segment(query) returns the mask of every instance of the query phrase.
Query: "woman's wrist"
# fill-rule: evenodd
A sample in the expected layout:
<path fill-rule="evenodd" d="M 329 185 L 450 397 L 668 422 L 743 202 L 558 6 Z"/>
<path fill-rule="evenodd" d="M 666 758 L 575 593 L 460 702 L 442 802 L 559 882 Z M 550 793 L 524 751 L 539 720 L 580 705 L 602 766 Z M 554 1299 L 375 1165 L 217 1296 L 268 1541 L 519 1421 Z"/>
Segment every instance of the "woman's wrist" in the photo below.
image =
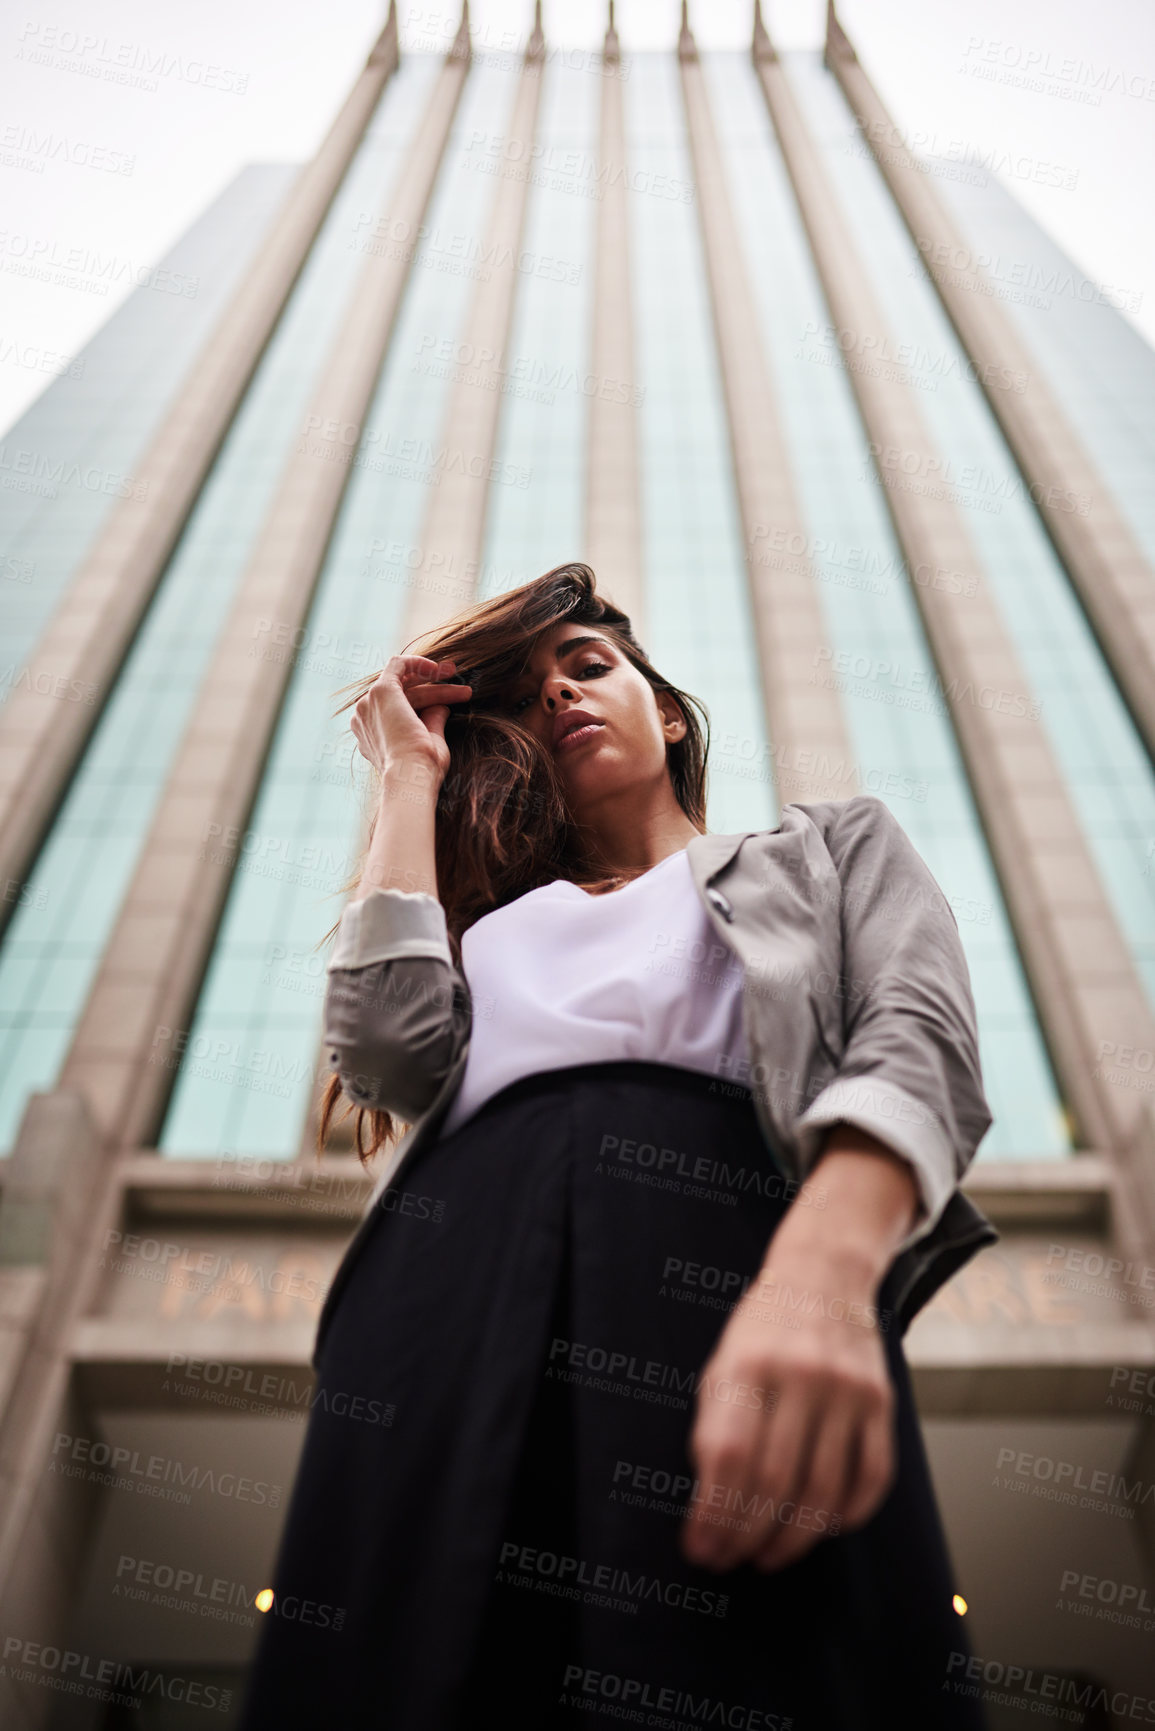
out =
<path fill-rule="evenodd" d="M 921 1203 L 916 1179 L 908 1163 L 867 1133 L 841 1123 L 833 1127 L 810 1178 L 820 1178 L 827 1202 L 821 1211 L 794 1206 L 786 1214 L 769 1245 L 763 1267 L 777 1279 L 793 1270 L 806 1274 L 812 1283 L 835 1283 L 850 1296 L 874 1295 L 892 1263 L 899 1246 L 915 1222 Z"/>
<path fill-rule="evenodd" d="M 416 805 L 426 804 L 435 807 L 445 773 L 432 753 L 413 752 L 401 757 L 392 757 L 380 775 L 380 798 L 382 805 L 400 799 Z"/>
<path fill-rule="evenodd" d="M 432 754 L 413 753 L 393 758 L 381 773 L 378 809 L 359 884 L 350 899 L 356 902 L 377 888 L 426 893 L 437 897 L 435 850 L 435 818 L 438 795 L 443 775 Z"/>

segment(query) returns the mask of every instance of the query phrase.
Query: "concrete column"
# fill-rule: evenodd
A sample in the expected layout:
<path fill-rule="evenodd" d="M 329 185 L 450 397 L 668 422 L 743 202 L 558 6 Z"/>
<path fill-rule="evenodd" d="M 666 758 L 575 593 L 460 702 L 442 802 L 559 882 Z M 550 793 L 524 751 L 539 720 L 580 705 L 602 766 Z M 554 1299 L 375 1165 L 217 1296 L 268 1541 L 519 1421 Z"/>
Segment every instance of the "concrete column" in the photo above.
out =
<path fill-rule="evenodd" d="M 1116 1155 L 1135 1241 L 1155 1250 L 1155 1162 L 1145 1146 L 1145 1096 L 1126 1085 L 1134 1078 L 1112 1058 L 1123 1049 L 1155 1048 L 1155 1019 L 1096 870 L 1077 812 L 1031 698 L 1031 690 L 959 508 L 950 500 L 905 487 L 906 475 L 933 475 L 940 460 L 911 387 L 879 370 L 851 369 L 848 374 L 873 451 L 900 453 L 896 466 L 881 460 L 877 474 L 905 559 L 1032 989 L 1037 1012 L 1063 1091 L 1073 1110 L 1079 1142 Z M 764 33 L 755 39 L 754 61 L 787 164 L 833 322 L 889 342 L 888 328 L 779 60 Z"/>
<path fill-rule="evenodd" d="M 207 673 L 61 1075 L 61 1085 L 82 1089 L 105 1136 L 137 1146 L 153 1135 L 174 1076 L 176 1049 L 158 1031 L 183 1027 L 191 1011 L 231 880 L 236 854 L 292 670 L 292 657 L 264 659 L 260 651 L 269 618 L 292 633 L 305 621 L 356 450 L 349 428 L 359 429 L 369 406 L 410 267 L 413 245 L 368 257 L 344 321 L 324 365 L 300 440 L 288 460 Z M 388 217 L 396 233 L 415 235 L 423 218 L 468 66 L 468 33 L 462 34 L 445 62 L 417 137 L 398 176 Z M 326 426 L 340 428 L 340 437 L 326 437 Z"/>
<path fill-rule="evenodd" d="M 1150 753 L 1155 757 L 1155 573 L 1098 468 L 997 297 L 987 277 L 925 172 L 921 172 L 840 26 L 830 2 L 825 57 L 859 123 L 947 313 L 976 371 L 977 379 L 1029 487 L 1042 521 L 1067 571 Z M 1027 379 L 1023 392 L 999 387 L 1008 375 Z"/>
<path fill-rule="evenodd" d="M 637 409 L 633 401 L 612 400 L 597 390 L 589 401 L 584 558 L 596 573 L 600 586 L 629 616 L 640 641 L 646 642 L 644 561 Z M 621 176 L 610 174 L 598 209 L 591 369 L 596 379 L 622 381 L 632 389 L 636 366 L 630 264 L 629 194 Z M 610 18 L 604 44 L 599 146 L 600 164 L 616 168 L 626 161 L 620 46 L 610 0 Z"/>
<path fill-rule="evenodd" d="M 726 400 L 769 735 L 774 751 L 781 800 L 787 802 L 848 798 L 859 791 L 841 698 L 837 690 L 813 682 L 814 674 L 830 657 L 816 577 L 806 554 L 772 563 L 766 549 L 773 544 L 806 545 L 808 538 L 793 481 L 740 238 L 729 195 L 701 67 L 683 7 L 679 57 L 718 350 Z"/>
<path fill-rule="evenodd" d="M 64 1346 L 77 1276 L 96 1225 L 86 1205 L 86 1177 L 100 1162 L 100 1139 L 82 1098 L 73 1091 L 33 1094 L 6 1172 L 0 1214 L 0 1294 L 3 1352 L 0 1364 L 0 1624 L 9 1635 L 34 1642 L 60 1640 L 83 1567 L 83 1557 L 102 1494 L 96 1484 L 52 1473 L 52 1444 L 56 1433 L 93 1436 L 71 1388 L 70 1367 Z M 0 1681 L 0 1724 L 32 1728 L 47 1723 L 53 1692 L 6 1678 Z"/>
<path fill-rule="evenodd" d="M 421 537 L 422 569 L 446 574 L 448 580 L 428 589 L 416 584 L 410 591 L 401 635 L 404 645 L 437 629 L 445 619 L 473 602 L 483 549 L 490 466 L 495 451 L 502 392 L 501 364 L 507 347 L 518 280 L 517 263 L 529 191 L 526 176 L 498 179 L 485 240 L 485 255 L 495 260 L 486 280 L 477 281 L 462 341 L 468 354 L 493 357 L 480 361 L 450 387 L 442 443 L 456 461 L 447 465 L 426 510 Z M 535 135 L 545 51 L 540 2 L 536 1 L 534 27 L 527 45 L 509 128 L 509 139 L 530 147 Z"/>
<path fill-rule="evenodd" d="M 137 469 L 142 496 L 118 501 L 29 658 L 30 681 L 14 687 L 0 714 L 0 878 L 24 879 L 77 763 L 93 731 L 129 647 L 338 188 L 398 59 L 395 0 L 391 0 L 388 22 L 314 160 L 302 171 L 263 249 L 197 361 Z M 52 693 L 69 690 L 72 679 L 96 690 L 91 702 L 64 701 Z M 0 923 L 17 903 L 0 901 Z"/>

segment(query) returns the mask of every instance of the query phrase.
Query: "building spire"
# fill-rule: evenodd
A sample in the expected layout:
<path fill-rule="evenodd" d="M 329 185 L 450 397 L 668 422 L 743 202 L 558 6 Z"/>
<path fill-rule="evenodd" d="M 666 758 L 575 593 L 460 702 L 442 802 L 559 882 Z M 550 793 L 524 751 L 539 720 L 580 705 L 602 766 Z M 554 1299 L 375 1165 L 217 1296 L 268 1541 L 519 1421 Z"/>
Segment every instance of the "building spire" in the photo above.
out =
<path fill-rule="evenodd" d="M 764 61 L 772 61 L 777 59 L 777 54 L 765 26 L 762 15 L 761 0 L 754 0 L 754 14 L 751 52 L 755 64 Z"/>
<path fill-rule="evenodd" d="M 698 56 L 696 45 L 689 25 L 688 14 L 688 0 L 682 0 L 681 11 L 681 21 L 678 45 L 678 55 L 680 60 L 692 59 L 696 60 Z"/>
<path fill-rule="evenodd" d="M 462 11 L 458 30 L 448 56 L 449 60 L 471 60 L 471 45 L 469 19 L 468 0 L 462 0 Z"/>
<path fill-rule="evenodd" d="M 383 62 L 390 63 L 394 68 L 399 62 L 399 39 L 396 9 L 396 0 L 390 0 L 389 8 L 386 22 L 380 35 L 370 52 L 367 64 L 373 67 Z"/>
<path fill-rule="evenodd" d="M 620 41 L 615 27 L 614 0 L 608 0 L 608 22 L 603 47 L 603 62 L 607 64 L 614 64 L 619 63 L 621 58 Z"/>
<path fill-rule="evenodd" d="M 545 42 L 542 24 L 542 0 L 535 0 L 533 28 L 527 46 L 525 58 L 527 62 L 543 60 L 545 52 Z"/>
<path fill-rule="evenodd" d="M 823 57 L 824 65 L 829 69 L 834 59 L 853 62 L 857 57 L 836 15 L 834 0 L 827 0 L 827 13 L 826 34 Z"/>

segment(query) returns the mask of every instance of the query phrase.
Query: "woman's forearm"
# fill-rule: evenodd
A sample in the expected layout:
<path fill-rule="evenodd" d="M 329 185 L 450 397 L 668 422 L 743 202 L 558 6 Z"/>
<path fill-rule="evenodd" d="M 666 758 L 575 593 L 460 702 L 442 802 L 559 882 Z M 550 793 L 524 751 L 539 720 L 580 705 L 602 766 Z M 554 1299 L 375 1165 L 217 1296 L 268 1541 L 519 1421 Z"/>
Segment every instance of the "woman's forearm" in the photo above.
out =
<path fill-rule="evenodd" d="M 795 1204 L 786 1215 L 768 1246 L 764 1267 L 779 1270 L 787 1259 L 817 1275 L 833 1276 L 854 1296 L 866 1291 L 872 1296 L 889 1268 L 898 1247 L 915 1222 L 920 1204 L 917 1182 L 907 1162 L 867 1132 L 843 1123 L 833 1126 L 808 1181 L 820 1184 L 826 1200 L 821 1211 Z"/>
<path fill-rule="evenodd" d="M 441 778 L 432 762 L 422 758 L 407 758 L 391 763 L 382 776 L 380 802 L 360 882 L 349 898 L 357 902 L 376 888 L 391 888 L 437 895 L 434 839 L 436 805 Z"/>

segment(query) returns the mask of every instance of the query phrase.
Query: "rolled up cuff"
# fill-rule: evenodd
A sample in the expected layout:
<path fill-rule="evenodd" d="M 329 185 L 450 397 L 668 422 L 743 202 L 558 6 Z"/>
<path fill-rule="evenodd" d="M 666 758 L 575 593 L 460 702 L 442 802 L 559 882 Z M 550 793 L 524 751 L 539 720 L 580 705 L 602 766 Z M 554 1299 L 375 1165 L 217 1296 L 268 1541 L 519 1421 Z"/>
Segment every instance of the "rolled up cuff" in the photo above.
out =
<path fill-rule="evenodd" d="M 345 905 L 326 970 L 356 968 L 391 959 L 434 956 L 452 966 L 444 906 L 428 892 L 404 891 L 392 888 L 375 888 L 362 898 Z"/>
<path fill-rule="evenodd" d="M 920 1216 L 894 1252 L 897 1257 L 933 1231 L 957 1186 L 953 1153 L 941 1123 L 930 1108 L 893 1083 L 875 1077 L 836 1078 L 816 1098 L 795 1126 L 803 1175 L 809 1174 L 818 1155 L 823 1131 L 839 1122 L 847 1122 L 869 1133 L 908 1163 L 916 1182 L 920 1199 Z"/>

